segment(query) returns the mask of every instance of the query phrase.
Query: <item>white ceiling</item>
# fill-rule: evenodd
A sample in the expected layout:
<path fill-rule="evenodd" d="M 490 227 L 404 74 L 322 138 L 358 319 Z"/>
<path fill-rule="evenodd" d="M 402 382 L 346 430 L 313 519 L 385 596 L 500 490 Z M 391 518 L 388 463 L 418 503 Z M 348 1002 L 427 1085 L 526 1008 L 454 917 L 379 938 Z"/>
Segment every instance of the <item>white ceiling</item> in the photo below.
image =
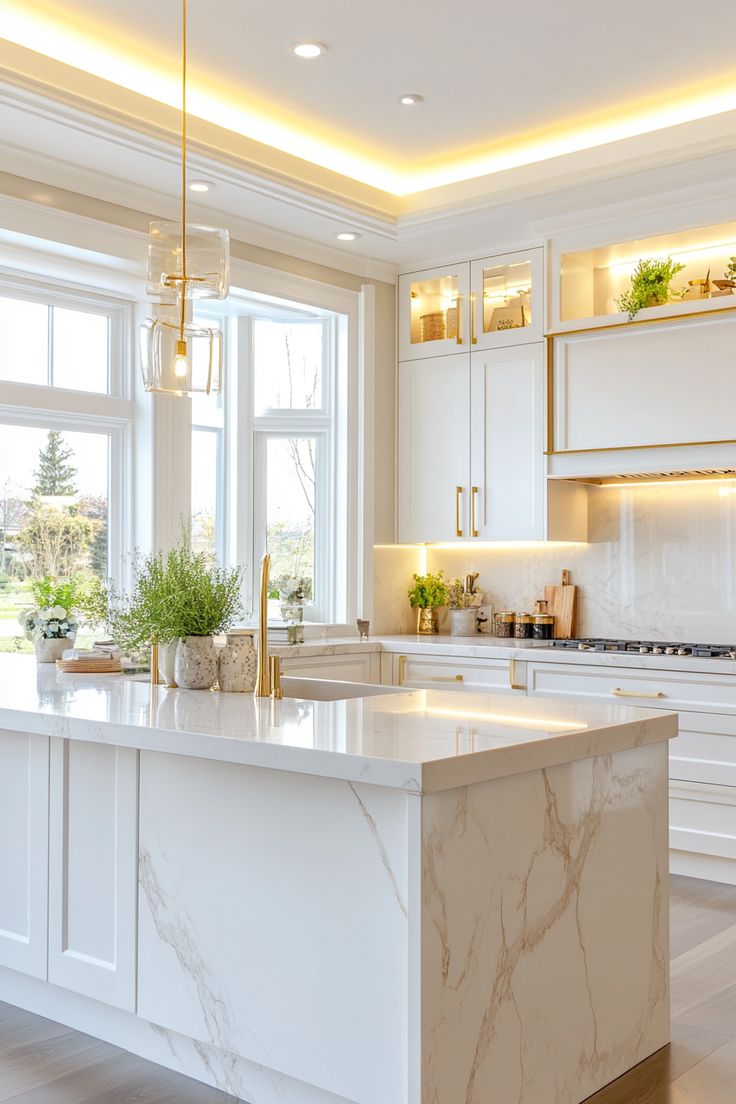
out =
<path fill-rule="evenodd" d="M 736 6 L 729 0 L 711 0 L 705 7 L 686 0 L 648 3 L 624 0 L 605 6 L 585 0 L 526 0 L 519 4 L 466 0 L 461 4 L 332 0 L 189 0 L 191 78 L 369 154 L 412 166 L 460 156 L 602 113 L 615 114 L 643 101 L 670 99 L 688 87 L 734 77 L 733 45 L 736 40 Z M 43 8 L 175 71 L 178 61 L 179 0 L 49 0 Z M 289 52 L 290 43 L 305 38 L 327 43 L 328 53 L 314 62 L 299 60 Z M 396 100 L 403 92 L 420 92 L 426 101 L 415 108 L 403 108 Z"/>

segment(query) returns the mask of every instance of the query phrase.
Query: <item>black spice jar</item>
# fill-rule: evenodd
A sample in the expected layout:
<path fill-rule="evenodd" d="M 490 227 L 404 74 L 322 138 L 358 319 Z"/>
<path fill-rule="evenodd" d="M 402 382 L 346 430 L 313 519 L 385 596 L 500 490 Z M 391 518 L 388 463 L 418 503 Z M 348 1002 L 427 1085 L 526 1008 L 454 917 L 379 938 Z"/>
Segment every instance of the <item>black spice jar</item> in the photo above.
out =
<path fill-rule="evenodd" d="M 533 635 L 533 625 L 534 619 L 532 615 L 527 613 L 517 613 L 515 617 L 514 630 L 514 637 L 518 639 L 530 639 Z"/>
<path fill-rule="evenodd" d="M 535 614 L 533 618 L 532 635 L 533 639 L 538 640 L 550 640 L 553 638 L 554 620 L 554 616 L 550 614 L 544 613 L 542 614 Z"/>

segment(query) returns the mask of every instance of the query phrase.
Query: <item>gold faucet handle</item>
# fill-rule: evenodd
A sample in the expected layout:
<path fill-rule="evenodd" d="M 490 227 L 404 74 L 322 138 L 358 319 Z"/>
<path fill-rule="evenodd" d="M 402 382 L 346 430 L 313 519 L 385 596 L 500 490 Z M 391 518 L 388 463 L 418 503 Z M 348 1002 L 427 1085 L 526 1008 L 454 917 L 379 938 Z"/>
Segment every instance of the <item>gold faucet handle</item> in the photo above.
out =
<path fill-rule="evenodd" d="M 271 689 L 271 696 L 275 699 L 279 700 L 283 698 L 283 691 L 281 683 L 281 674 L 280 657 L 276 655 L 271 655 L 269 661 L 269 665 Z"/>

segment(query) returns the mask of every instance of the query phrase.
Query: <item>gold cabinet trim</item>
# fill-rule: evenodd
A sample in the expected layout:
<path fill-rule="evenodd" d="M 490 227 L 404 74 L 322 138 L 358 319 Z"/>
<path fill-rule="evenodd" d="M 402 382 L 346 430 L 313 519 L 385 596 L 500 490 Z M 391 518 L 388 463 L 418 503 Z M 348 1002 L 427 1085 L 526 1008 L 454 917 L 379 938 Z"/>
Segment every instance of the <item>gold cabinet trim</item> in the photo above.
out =
<path fill-rule="evenodd" d="M 582 334 L 603 332 L 636 326 L 678 322 L 695 318 L 716 317 L 726 314 L 736 312 L 736 305 L 725 307 L 721 307 L 708 311 L 697 311 L 660 318 L 642 319 L 547 333 L 545 337 L 547 348 L 547 447 L 544 454 L 548 456 L 644 450 L 666 448 L 677 448 L 718 445 L 736 444 L 736 439 L 725 439 L 665 442 L 620 446 L 612 446 L 581 449 L 555 449 L 554 350 L 554 343 L 556 338 Z"/>

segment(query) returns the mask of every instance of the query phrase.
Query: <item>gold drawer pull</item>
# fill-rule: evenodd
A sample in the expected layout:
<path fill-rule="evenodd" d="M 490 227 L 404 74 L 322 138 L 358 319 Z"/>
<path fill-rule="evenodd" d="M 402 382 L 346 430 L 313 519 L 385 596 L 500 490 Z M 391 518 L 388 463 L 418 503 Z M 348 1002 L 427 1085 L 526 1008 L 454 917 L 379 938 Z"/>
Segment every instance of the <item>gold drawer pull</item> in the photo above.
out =
<path fill-rule="evenodd" d="M 463 535 L 460 518 L 461 511 L 460 498 L 463 492 L 463 487 L 459 485 L 456 486 L 455 510 L 456 537 L 462 537 Z"/>
<path fill-rule="evenodd" d="M 476 522 L 476 499 L 480 489 L 476 486 L 471 486 L 471 536 L 477 538 L 479 535 Z"/>
<path fill-rule="evenodd" d="M 446 682 L 451 683 L 464 681 L 464 676 L 461 674 L 456 674 L 453 676 L 429 676 L 427 681 L 438 682 Z"/>
<path fill-rule="evenodd" d="M 512 690 L 524 690 L 526 689 L 525 685 L 518 684 L 516 680 L 516 660 L 512 658 L 509 661 L 509 685 Z"/>
<path fill-rule="evenodd" d="M 664 692 L 660 691 L 650 693 L 625 690 L 618 687 L 613 687 L 610 692 L 613 696 L 622 697 L 644 698 L 653 699 L 660 699 L 666 696 Z"/>

